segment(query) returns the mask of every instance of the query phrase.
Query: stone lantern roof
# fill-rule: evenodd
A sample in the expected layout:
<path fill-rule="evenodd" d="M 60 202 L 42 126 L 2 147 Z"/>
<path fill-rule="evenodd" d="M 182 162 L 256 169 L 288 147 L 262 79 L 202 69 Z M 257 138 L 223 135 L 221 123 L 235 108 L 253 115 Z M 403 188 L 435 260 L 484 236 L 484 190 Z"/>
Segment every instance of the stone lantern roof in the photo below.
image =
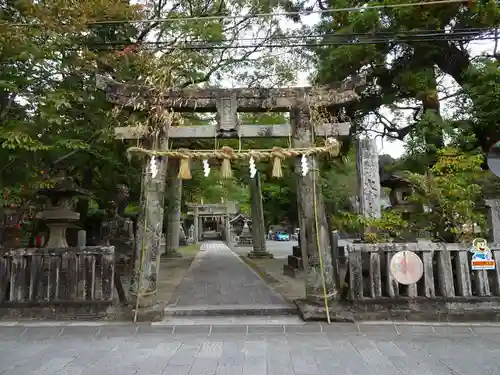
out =
<path fill-rule="evenodd" d="M 242 223 L 246 221 L 247 223 L 251 224 L 252 222 L 252 220 L 242 213 L 238 213 L 233 219 L 229 220 L 230 225 L 231 224 L 240 222 Z"/>
<path fill-rule="evenodd" d="M 396 160 L 389 155 L 380 155 L 379 160 L 379 164 L 380 186 L 387 188 L 392 189 L 400 187 L 406 187 L 407 183 L 402 180 L 393 172 L 387 170 L 389 166 L 395 165 Z"/>

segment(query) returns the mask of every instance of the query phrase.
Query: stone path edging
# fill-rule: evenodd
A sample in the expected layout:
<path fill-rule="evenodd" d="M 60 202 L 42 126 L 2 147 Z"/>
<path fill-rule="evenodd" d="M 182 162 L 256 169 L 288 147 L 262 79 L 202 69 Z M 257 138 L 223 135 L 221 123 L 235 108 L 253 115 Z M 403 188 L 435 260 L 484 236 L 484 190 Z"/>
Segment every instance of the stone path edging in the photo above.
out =
<path fill-rule="evenodd" d="M 123 322 L 87 321 L 72 322 L 64 321 L 8 321 L 0 322 L 0 329 L 8 328 L 40 329 L 57 327 L 63 329 L 93 329 L 97 331 L 119 329 L 125 329 L 130 333 L 176 333 L 203 333 L 208 334 L 217 332 L 238 333 L 324 333 L 355 334 L 359 335 L 391 332 L 397 335 L 410 334 L 434 334 L 438 335 L 445 332 L 455 331 L 461 334 L 468 334 L 474 336 L 486 334 L 500 336 L 500 323 L 460 323 L 444 322 L 440 323 L 422 322 L 379 322 L 357 323 L 307 323 L 300 321 L 293 321 L 291 316 L 290 321 L 279 324 L 280 319 L 275 320 L 269 317 L 268 322 L 258 321 L 242 324 L 237 322 L 232 324 L 225 319 L 221 319 L 217 321 L 189 319 L 180 320 L 176 319 L 175 324 L 167 321 L 148 323 L 140 323 L 136 324 Z"/>

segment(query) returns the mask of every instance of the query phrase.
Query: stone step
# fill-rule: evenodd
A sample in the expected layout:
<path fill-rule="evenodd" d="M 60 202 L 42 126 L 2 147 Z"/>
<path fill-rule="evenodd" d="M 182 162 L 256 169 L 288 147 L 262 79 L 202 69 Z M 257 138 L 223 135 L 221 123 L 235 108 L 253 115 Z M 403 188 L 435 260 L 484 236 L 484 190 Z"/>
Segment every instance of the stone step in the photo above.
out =
<path fill-rule="evenodd" d="M 169 306 L 164 309 L 164 317 L 185 317 L 189 316 L 204 317 L 235 316 L 284 316 L 297 314 L 297 308 L 293 305 L 284 304 L 280 305 L 216 305 L 194 306 Z"/>
<path fill-rule="evenodd" d="M 287 259 L 287 264 L 291 267 L 295 269 L 303 269 L 303 259 L 295 256 L 289 255 Z"/>
<path fill-rule="evenodd" d="M 300 269 L 294 268 L 288 264 L 284 264 L 283 267 L 283 274 L 290 277 L 295 278 L 302 275 L 303 273 L 304 272 Z"/>
<path fill-rule="evenodd" d="M 275 334 L 298 333 L 319 333 L 323 332 L 323 325 L 319 323 L 306 323 L 296 316 L 279 316 L 275 317 L 271 316 L 253 317 L 225 316 L 227 317 L 167 317 L 161 321 L 152 323 L 152 327 L 156 329 L 165 329 L 166 333 L 179 334 L 214 335 L 223 335 L 224 339 L 230 334 L 246 335 L 259 334 Z M 357 325 L 352 325 L 351 332 L 358 333 Z"/>
<path fill-rule="evenodd" d="M 217 317 L 199 317 L 195 316 L 191 317 L 165 317 L 162 321 L 150 323 L 153 326 L 201 326 L 265 326 L 288 325 L 297 325 L 301 326 L 305 324 L 298 316 L 289 315 L 281 316 L 235 316 L 227 315 L 229 316 Z"/>

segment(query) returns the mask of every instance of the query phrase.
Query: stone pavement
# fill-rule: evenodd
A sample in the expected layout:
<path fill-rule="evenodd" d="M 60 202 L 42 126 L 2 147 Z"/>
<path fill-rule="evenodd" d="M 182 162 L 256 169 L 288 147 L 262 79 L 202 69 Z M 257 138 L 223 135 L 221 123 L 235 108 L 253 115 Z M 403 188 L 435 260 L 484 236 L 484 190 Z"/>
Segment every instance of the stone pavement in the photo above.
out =
<path fill-rule="evenodd" d="M 222 308 L 240 309 L 248 309 L 252 307 L 263 309 L 270 307 L 289 309 L 291 308 L 280 295 L 276 294 L 265 282 L 221 241 L 203 243 L 200 250 L 183 280 L 177 287 L 170 302 L 169 311 L 189 310 L 201 310 L 215 313 Z"/>
<path fill-rule="evenodd" d="M 293 246 L 297 246 L 299 242 L 295 241 L 274 241 L 266 240 L 266 247 L 267 251 L 272 253 L 276 259 L 285 259 L 292 254 L 292 250 Z M 252 251 L 252 247 L 246 247 L 232 246 L 232 250 L 239 255 L 246 256 L 248 252 Z"/>
<path fill-rule="evenodd" d="M 191 334 L 167 331 L 164 327 L 145 325 L 123 325 L 83 326 L 68 324 L 64 326 L 24 326 L 0 327 L 0 374 L 5 375 L 231 375 L 344 375 L 493 375 L 500 374 L 500 326 L 493 326 L 372 325 L 339 324 L 331 325 L 305 324 L 304 327 L 322 326 L 323 332 L 317 333 L 278 332 L 270 330 L 265 333 L 245 334 L 231 334 L 219 332 L 208 334 Z"/>

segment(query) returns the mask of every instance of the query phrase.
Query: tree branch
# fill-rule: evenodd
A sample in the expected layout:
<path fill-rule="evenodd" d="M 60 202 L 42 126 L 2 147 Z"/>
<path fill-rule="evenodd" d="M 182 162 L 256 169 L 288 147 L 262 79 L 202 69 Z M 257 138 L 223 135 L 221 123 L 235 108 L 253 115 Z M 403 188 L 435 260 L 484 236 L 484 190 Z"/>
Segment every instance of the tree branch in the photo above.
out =
<path fill-rule="evenodd" d="M 137 38 L 136 44 L 139 44 L 143 42 L 151 31 L 155 29 L 159 24 L 159 22 L 151 22 L 153 23 L 148 23 L 144 30 L 143 29 Z M 160 1 L 158 5 L 157 14 L 154 15 L 151 19 L 157 18 L 161 18 L 161 14 L 163 9 L 166 4 L 166 1 L 162 6 L 162 2 Z M 181 5 L 181 1 L 173 5 L 169 11 L 165 18 L 169 18 L 169 17 L 173 11 L 174 12 Z"/>
<path fill-rule="evenodd" d="M 317 2 L 319 9 L 324 11 L 327 10 L 327 7 L 324 5 L 322 0 L 317 0 Z"/>
<path fill-rule="evenodd" d="M 6 104 L 5 105 L 0 113 L 0 120 L 3 120 L 7 115 L 13 104 L 15 99 L 17 96 L 17 94 L 13 93 L 11 94 L 10 94 Z"/>
<path fill-rule="evenodd" d="M 452 94 L 447 95 L 441 98 L 439 98 L 439 101 L 441 101 L 449 99 L 457 96 L 461 94 L 462 92 L 462 90 L 458 90 L 458 91 Z"/>
<path fill-rule="evenodd" d="M 219 58 L 217 63 L 213 66 L 210 69 L 204 76 L 198 79 L 185 82 L 181 87 L 185 88 L 186 87 L 193 84 L 197 84 L 209 81 L 212 75 L 219 70 L 224 68 L 230 65 L 242 62 L 248 59 L 250 56 L 261 48 L 261 46 L 265 44 L 271 36 L 272 31 L 273 30 L 269 29 L 266 36 L 262 38 L 261 42 L 255 46 L 251 49 L 245 52 L 241 57 L 234 59 L 232 58 L 224 59 L 224 55 L 230 48 L 223 50 L 222 51 Z M 233 41 L 238 41 L 236 37 Z"/>
<path fill-rule="evenodd" d="M 420 106 L 399 106 L 395 104 L 394 104 L 390 106 L 394 108 L 394 109 L 401 110 L 413 110 L 413 111 L 421 109 L 420 108 Z"/>
<path fill-rule="evenodd" d="M 493 56 L 499 61 L 500 61 L 500 55 L 498 52 L 498 44 L 499 34 L 499 30 L 497 27 L 495 30 L 495 39 L 493 52 Z"/>
<path fill-rule="evenodd" d="M 379 119 L 384 127 L 384 135 L 389 137 L 403 141 L 406 136 L 416 127 L 416 123 L 403 127 L 404 128 L 399 128 L 390 121 L 388 118 L 377 111 L 374 111 L 375 116 Z M 388 133 L 394 133 L 397 135 L 391 135 Z"/>

